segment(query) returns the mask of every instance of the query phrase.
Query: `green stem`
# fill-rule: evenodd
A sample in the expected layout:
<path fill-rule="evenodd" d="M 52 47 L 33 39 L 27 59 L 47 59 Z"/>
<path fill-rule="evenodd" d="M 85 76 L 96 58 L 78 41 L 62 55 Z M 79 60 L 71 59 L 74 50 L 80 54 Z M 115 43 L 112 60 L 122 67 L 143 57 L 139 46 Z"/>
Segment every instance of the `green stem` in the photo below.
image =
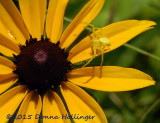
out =
<path fill-rule="evenodd" d="M 64 17 L 64 20 L 69 22 L 73 22 L 71 21 L 73 20 L 66 17 Z"/>
<path fill-rule="evenodd" d="M 150 57 L 160 61 L 160 57 L 154 55 L 148 52 L 134 46 L 126 43 L 127 44 L 122 45 L 124 46 L 131 49 L 136 51 L 142 54 Z"/>
<path fill-rule="evenodd" d="M 136 51 L 144 55 L 148 56 L 152 58 L 160 61 L 160 57 L 154 55 L 146 51 L 136 47 L 132 45 L 125 43 L 127 44 L 122 45 L 124 46 L 131 49 Z M 64 17 L 64 19 L 65 21 L 72 22 L 72 19 L 70 19 L 66 17 Z M 90 28 L 87 28 L 85 29 L 90 31 Z"/>
<path fill-rule="evenodd" d="M 153 111 L 159 104 L 160 106 L 160 99 L 158 99 L 158 100 L 154 102 L 152 106 L 145 112 L 141 119 L 139 123 L 144 123 L 149 113 Z"/>

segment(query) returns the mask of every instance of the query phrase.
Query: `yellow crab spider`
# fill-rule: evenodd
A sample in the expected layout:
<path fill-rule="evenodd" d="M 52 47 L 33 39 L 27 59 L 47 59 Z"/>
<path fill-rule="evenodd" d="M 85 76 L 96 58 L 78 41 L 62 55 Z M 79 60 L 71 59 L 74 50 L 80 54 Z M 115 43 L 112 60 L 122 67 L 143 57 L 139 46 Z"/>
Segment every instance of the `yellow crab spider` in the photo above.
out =
<path fill-rule="evenodd" d="M 110 47 L 111 43 L 107 37 L 102 36 L 102 29 L 100 28 L 98 28 L 91 24 L 87 24 L 92 27 L 92 28 L 91 32 L 92 31 L 91 39 L 92 38 L 91 42 L 92 40 L 91 44 L 93 52 L 93 56 L 87 63 L 82 66 L 83 67 L 84 67 L 90 63 L 90 62 L 98 55 L 96 54 L 100 52 L 101 54 L 101 62 L 100 66 L 102 67 L 103 62 L 104 58 L 103 54 L 104 56 L 104 48 L 107 47 L 108 47 L 109 50 L 109 45 Z M 96 30 L 99 30 L 97 33 Z"/>

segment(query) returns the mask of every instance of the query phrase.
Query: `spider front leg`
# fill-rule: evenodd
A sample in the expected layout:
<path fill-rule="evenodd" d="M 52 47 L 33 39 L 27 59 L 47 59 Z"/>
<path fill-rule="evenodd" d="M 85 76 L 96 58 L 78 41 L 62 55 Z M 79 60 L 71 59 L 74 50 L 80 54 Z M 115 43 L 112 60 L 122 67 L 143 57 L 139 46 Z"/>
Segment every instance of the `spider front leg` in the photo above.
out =
<path fill-rule="evenodd" d="M 82 68 L 86 66 L 95 58 L 97 53 L 96 50 L 97 50 L 95 46 L 94 45 L 92 46 L 93 50 L 93 57 L 91 57 L 87 63 L 82 66 Z"/>
<path fill-rule="evenodd" d="M 104 49 L 102 47 L 101 52 L 101 62 L 100 67 L 102 67 L 104 59 Z"/>
<path fill-rule="evenodd" d="M 100 79 L 102 76 L 102 70 L 104 58 L 104 49 L 103 48 L 99 49 L 101 50 L 101 58 L 100 71 Z"/>

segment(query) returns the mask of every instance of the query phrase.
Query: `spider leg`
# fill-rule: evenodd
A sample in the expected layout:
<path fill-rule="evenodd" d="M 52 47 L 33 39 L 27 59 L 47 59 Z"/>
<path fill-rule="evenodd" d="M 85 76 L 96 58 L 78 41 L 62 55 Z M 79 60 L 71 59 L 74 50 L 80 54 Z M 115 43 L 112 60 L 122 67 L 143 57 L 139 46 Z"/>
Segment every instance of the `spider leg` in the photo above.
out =
<path fill-rule="evenodd" d="M 82 66 L 82 68 L 88 65 L 95 57 L 94 55 L 90 60 L 89 58 L 89 61 L 85 64 Z"/>
<path fill-rule="evenodd" d="M 104 49 L 101 49 L 101 62 L 100 66 L 102 67 L 104 59 Z"/>
<path fill-rule="evenodd" d="M 89 64 L 96 56 L 96 48 L 97 47 L 93 46 L 93 56 L 87 63 L 82 66 L 82 68 Z"/>
<path fill-rule="evenodd" d="M 101 52 L 101 58 L 100 71 L 100 79 L 102 76 L 102 69 L 104 58 L 104 49 L 102 47 Z"/>

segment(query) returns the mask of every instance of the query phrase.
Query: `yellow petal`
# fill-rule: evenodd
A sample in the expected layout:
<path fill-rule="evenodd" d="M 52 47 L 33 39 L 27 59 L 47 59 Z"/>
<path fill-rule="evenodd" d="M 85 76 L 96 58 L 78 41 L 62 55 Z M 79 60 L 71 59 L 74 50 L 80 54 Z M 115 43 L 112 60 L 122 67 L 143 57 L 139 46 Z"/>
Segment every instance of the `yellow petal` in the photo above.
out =
<path fill-rule="evenodd" d="M 0 21 L 0 27 L 1 27 L 0 31 L 0 35 L 1 35 L 7 39 L 7 41 L 5 41 L 5 43 L 9 41 L 8 40 L 13 43 L 15 44 L 13 45 L 18 44 L 19 46 L 19 43 L 16 39 L 15 34 L 14 36 L 13 32 L 10 32 L 12 31 L 8 29 L 2 21 Z"/>
<path fill-rule="evenodd" d="M 12 62 L 6 58 L 5 58 L 1 56 L 0 57 L 0 74 L 5 74 L 12 73 L 15 68 L 16 68 L 13 62 Z"/>
<path fill-rule="evenodd" d="M 7 38 L 1 34 L 0 35 L 0 52 L 5 55 L 8 56 L 14 57 L 13 56 L 13 54 L 18 55 L 16 54 L 20 53 L 20 49 L 19 49 L 18 45 L 13 42 L 11 42 L 13 41 Z"/>
<path fill-rule="evenodd" d="M 0 53 L 2 53 L 4 55 L 11 57 L 13 57 L 13 54 L 17 55 L 17 53 L 3 45 L 0 44 Z"/>
<path fill-rule="evenodd" d="M 16 119 L 15 118 L 14 123 L 30 123 L 28 122 L 33 123 L 38 123 L 39 118 L 36 116 L 39 116 L 41 111 L 42 105 L 41 97 L 40 96 L 37 92 L 33 91 L 31 91 L 25 98 L 21 105 L 19 110 L 17 114 L 17 116 L 22 115 L 22 116 L 26 115 L 26 119 L 20 118 L 22 119 Z M 30 116 L 31 115 L 33 116 Z"/>
<path fill-rule="evenodd" d="M 98 90 L 105 91 L 125 91 L 137 89 L 149 86 L 155 84 L 154 80 L 148 75 L 138 70 L 131 68 L 126 68 L 114 66 L 104 66 L 102 67 L 102 71 L 101 73 L 100 67 L 91 67 L 72 70 L 69 76 L 69 81 L 70 81 L 80 86 Z"/>
<path fill-rule="evenodd" d="M 27 27 L 32 37 L 32 38 L 36 38 L 40 39 L 43 34 L 44 29 L 44 25 L 46 10 L 46 0 L 19 0 L 20 9 L 22 14 L 22 16 Z"/>
<path fill-rule="evenodd" d="M 0 93 L 2 93 L 3 92 L 15 83 L 16 83 L 17 79 L 17 76 L 15 74 L 11 73 L 11 74 L 0 75 Z"/>
<path fill-rule="evenodd" d="M 19 43 L 24 44 L 27 38 L 28 40 L 29 38 L 29 34 L 26 28 L 22 18 L 18 10 L 12 1 L 13 0 L 0 0 L 0 21 L 5 27 L 7 29 L 8 35 L 12 35 L 12 37 L 14 37 L 17 41 Z M 3 27 L 2 29 L 4 29 Z"/>
<path fill-rule="evenodd" d="M 62 101 L 58 95 L 54 92 L 48 91 L 44 97 L 43 102 L 43 110 L 42 112 L 43 116 L 49 116 L 47 117 L 53 116 L 53 118 L 55 117 L 56 116 L 60 117 L 58 119 L 52 119 L 52 118 L 48 119 L 43 119 L 43 123 L 52 123 L 50 122 L 57 123 L 70 123 L 70 120 L 68 119 L 64 120 L 66 119 L 62 119 L 62 115 L 64 115 L 68 114 Z"/>
<path fill-rule="evenodd" d="M 84 91 L 80 88 L 75 85 L 72 84 L 68 82 L 65 82 L 61 87 L 61 91 L 64 98 L 67 104 L 70 114 L 74 117 L 75 115 L 79 117 L 82 116 L 85 118 L 89 117 L 90 115 L 90 119 L 82 119 L 84 118 L 78 119 L 72 119 L 77 123 L 82 123 L 87 121 L 87 123 L 107 123 L 107 120 L 104 113 L 101 108 L 95 100 Z"/>
<path fill-rule="evenodd" d="M 114 23 L 102 28 L 102 36 L 106 37 L 110 40 L 111 44 L 110 46 L 105 48 L 105 52 L 108 52 L 116 48 L 117 48 L 125 43 L 139 34 L 149 29 L 154 28 L 150 26 L 156 25 L 155 24 L 155 23 L 151 21 L 141 20 L 143 21 L 133 20 L 125 20 L 127 21 L 123 21 Z M 90 58 L 93 57 L 92 49 L 91 44 L 92 41 L 91 36 L 88 36 L 85 38 L 79 43 L 71 49 L 69 58 L 68 59 L 73 63 L 79 62 Z M 100 55 L 99 53 L 98 55 Z"/>
<path fill-rule="evenodd" d="M 66 7 L 69 1 L 70 0 L 50 0 L 49 5 L 47 17 L 46 24 L 46 29 L 47 37 L 50 38 L 53 43 L 57 43 L 55 42 L 59 41 L 59 39 L 61 35 L 63 27 L 63 19 Z"/>
<path fill-rule="evenodd" d="M 24 86 L 17 86 L 19 87 L 15 87 L 1 95 L 0 98 L 0 118 L 2 123 L 4 123 L 10 119 L 7 119 L 9 115 L 11 116 L 16 110 L 23 99 L 27 93 L 27 88 Z"/>
<path fill-rule="evenodd" d="M 67 28 L 62 35 L 61 40 L 60 38 L 61 43 L 62 44 L 60 44 L 62 48 L 68 48 L 73 42 L 80 34 L 85 28 L 87 25 L 88 24 L 92 22 L 92 21 L 98 14 L 102 8 L 105 0 L 90 0 L 82 9 L 70 24 Z"/>

